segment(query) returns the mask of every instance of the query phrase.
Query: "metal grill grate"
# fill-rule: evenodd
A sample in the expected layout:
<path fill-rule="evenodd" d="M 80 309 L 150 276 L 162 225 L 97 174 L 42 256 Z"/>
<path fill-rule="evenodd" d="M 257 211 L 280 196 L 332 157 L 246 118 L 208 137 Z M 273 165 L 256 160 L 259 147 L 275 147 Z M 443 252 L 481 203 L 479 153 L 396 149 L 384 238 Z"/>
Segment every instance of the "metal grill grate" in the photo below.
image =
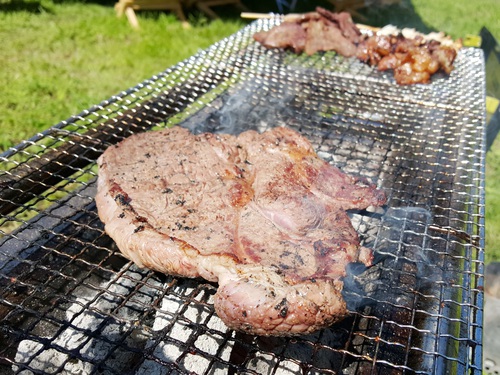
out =
<path fill-rule="evenodd" d="M 252 41 L 252 34 L 280 22 L 279 18 L 254 22 L 243 30 L 141 84 L 63 122 L 7 151 L 1 156 L 0 195 L 0 369 L 2 373 L 167 374 L 339 374 L 481 373 L 482 311 L 483 303 L 485 82 L 483 56 L 478 49 L 462 49 L 451 77 L 435 76 L 431 85 L 397 86 L 389 74 L 380 73 L 355 60 L 328 53 L 305 57 L 282 51 L 266 50 Z M 376 249 L 377 265 L 367 270 L 355 270 L 345 281 L 345 296 L 353 315 L 327 330 L 291 339 L 254 337 L 228 330 L 214 313 L 212 300 L 216 285 L 197 280 L 181 279 L 139 269 L 125 259 L 105 234 L 94 204 L 96 172 L 95 161 L 105 148 L 131 134 L 172 125 L 182 125 L 194 131 L 236 132 L 285 125 L 298 130 L 312 141 L 319 155 L 348 173 L 373 179 L 386 191 L 389 199 L 385 210 L 353 212 L 351 217 L 364 245 Z"/>

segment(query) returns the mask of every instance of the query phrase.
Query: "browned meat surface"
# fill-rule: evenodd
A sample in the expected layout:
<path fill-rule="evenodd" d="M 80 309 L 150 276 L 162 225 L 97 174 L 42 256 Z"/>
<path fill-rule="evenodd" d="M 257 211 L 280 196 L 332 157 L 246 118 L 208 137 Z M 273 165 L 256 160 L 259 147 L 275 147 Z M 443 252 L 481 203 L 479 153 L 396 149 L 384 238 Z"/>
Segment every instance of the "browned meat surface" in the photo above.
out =
<path fill-rule="evenodd" d="M 410 39 L 399 36 L 374 35 L 363 40 L 358 46 L 357 57 L 361 60 L 375 66 L 380 70 L 394 70 L 394 76 L 397 83 L 404 85 L 430 82 L 431 75 L 441 70 L 448 74 L 451 73 L 454 60 L 456 56 L 456 49 L 442 45 L 438 42 L 432 42 L 426 41 L 421 38 Z"/>
<path fill-rule="evenodd" d="M 385 204 L 385 194 L 367 182 L 344 174 L 318 157 L 309 142 L 299 134 L 287 128 L 276 128 L 260 134 L 250 130 L 237 136 L 209 134 L 192 135 L 187 129 L 175 128 L 135 135 L 108 149 L 99 159 L 99 174 L 96 201 L 100 218 L 105 224 L 106 231 L 115 241 L 123 254 L 140 266 L 171 274 L 202 278 L 220 284 L 214 300 L 216 312 L 229 327 L 260 335 L 290 335 L 310 332 L 334 323 L 346 315 L 346 306 L 341 294 L 347 263 L 362 262 L 369 266 L 372 258 L 371 251 L 360 246 L 358 236 L 345 210 Z"/>
<path fill-rule="evenodd" d="M 394 70 L 394 77 L 397 82 L 402 85 L 407 85 L 419 83 L 428 83 L 430 80 L 430 73 L 426 71 L 417 71 L 413 69 L 412 63 L 407 62 L 397 66 Z"/>
<path fill-rule="evenodd" d="M 436 47 L 431 47 L 432 55 L 433 59 L 439 63 L 439 68 L 443 70 L 445 73 L 450 74 L 453 69 L 453 63 L 456 57 L 457 52 L 454 48 L 445 46 L 438 46 Z"/>
<path fill-rule="evenodd" d="M 357 56 L 361 61 L 369 63 L 371 65 L 377 65 L 382 58 L 390 54 L 392 49 L 392 37 L 388 36 L 381 36 L 375 35 L 375 36 L 364 39 L 358 46 Z"/>
<path fill-rule="evenodd" d="M 314 22 L 310 22 L 307 27 L 307 34 L 305 48 L 306 54 L 311 55 L 317 52 L 324 51 L 335 51 L 342 55 L 347 57 L 354 56 L 357 50 L 355 44 L 350 40 L 343 36 L 342 32 L 334 23 L 325 19 L 321 19 Z"/>
<path fill-rule="evenodd" d="M 357 26 L 353 22 L 351 15 L 347 12 L 334 13 L 327 10 L 321 7 L 317 7 L 316 12 L 323 17 L 335 23 L 340 30 L 343 36 L 349 40 L 354 43 L 359 43 L 361 36 L 361 32 Z"/>
<path fill-rule="evenodd" d="M 392 53 L 394 54 L 389 54 L 380 58 L 380 59 L 377 66 L 379 70 L 383 71 L 388 70 L 395 69 L 399 66 L 401 65 L 401 61 L 403 58 L 402 54 L 398 53 Z"/>
<path fill-rule="evenodd" d="M 289 48 L 297 53 L 301 53 L 304 51 L 306 40 L 306 31 L 302 26 L 296 23 L 284 22 L 278 27 L 276 27 L 267 32 L 263 31 L 254 34 L 254 39 L 268 48 Z"/>

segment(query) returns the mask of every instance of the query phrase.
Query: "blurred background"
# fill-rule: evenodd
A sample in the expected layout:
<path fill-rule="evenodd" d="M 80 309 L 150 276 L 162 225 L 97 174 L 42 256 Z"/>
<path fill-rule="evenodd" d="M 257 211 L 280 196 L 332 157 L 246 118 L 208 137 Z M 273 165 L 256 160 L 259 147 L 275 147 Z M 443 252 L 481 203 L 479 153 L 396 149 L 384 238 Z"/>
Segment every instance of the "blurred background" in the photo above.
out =
<path fill-rule="evenodd" d="M 0 0 L 0 39 L 2 43 L 0 57 L 0 152 L 69 117 L 160 72 L 243 27 L 251 21 L 240 17 L 242 9 L 253 12 L 268 13 L 302 12 L 312 10 L 318 5 L 334 11 L 334 6 L 347 1 L 322 1 L 302 0 L 265 2 L 250 0 L 210 7 L 215 14 L 206 11 L 195 0 L 182 2 L 182 15 L 174 9 L 152 10 L 137 10 L 133 15 L 137 24 L 135 28 L 127 16 L 118 17 L 119 10 L 114 0 Z M 379 0 L 366 7 L 352 7 L 354 21 L 373 26 L 393 25 L 414 28 L 421 32 L 442 31 L 457 39 L 474 40 L 484 26 L 497 41 L 500 37 L 500 1 L 496 0 L 400 0 Z M 486 233 L 486 262 L 500 261 L 500 141 L 496 140 L 487 152 Z M 488 75 L 495 75 L 498 83 L 499 67 L 491 66 Z"/>

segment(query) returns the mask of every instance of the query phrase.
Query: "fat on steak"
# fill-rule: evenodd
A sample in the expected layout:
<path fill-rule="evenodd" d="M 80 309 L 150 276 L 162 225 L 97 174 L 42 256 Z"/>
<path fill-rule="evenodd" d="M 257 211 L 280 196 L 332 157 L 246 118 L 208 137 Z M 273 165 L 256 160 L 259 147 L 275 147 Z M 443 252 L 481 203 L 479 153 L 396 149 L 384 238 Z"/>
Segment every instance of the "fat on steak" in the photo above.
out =
<path fill-rule="evenodd" d="M 99 215 L 109 236 L 113 238 L 122 253 L 138 265 L 162 272 L 187 277 L 200 277 L 220 285 L 214 297 L 215 310 L 228 327 L 257 335 L 290 335 L 308 333 L 330 325 L 346 316 L 348 312 L 341 293 L 347 264 L 358 261 L 370 266 L 372 251 L 360 245 L 358 236 L 345 210 L 384 205 L 385 194 L 366 181 L 346 175 L 317 156 L 309 141 L 291 129 L 278 127 L 260 134 L 254 131 L 247 131 L 237 135 L 204 133 L 195 135 L 180 126 L 169 129 L 134 135 L 107 149 L 98 161 L 99 171 L 96 201 Z"/>

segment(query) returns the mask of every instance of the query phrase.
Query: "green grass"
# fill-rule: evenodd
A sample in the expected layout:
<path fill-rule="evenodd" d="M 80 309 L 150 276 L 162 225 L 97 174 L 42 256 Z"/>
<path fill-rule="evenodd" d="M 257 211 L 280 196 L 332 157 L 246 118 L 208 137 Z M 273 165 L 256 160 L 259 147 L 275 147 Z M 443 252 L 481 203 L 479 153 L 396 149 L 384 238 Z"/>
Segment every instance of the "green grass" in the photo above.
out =
<path fill-rule="evenodd" d="M 402 27 L 413 27 L 423 32 L 438 31 L 442 31 L 450 35 L 455 39 L 464 37 L 469 34 L 474 35 L 478 34 L 482 26 L 486 26 L 499 40 L 500 36 L 500 2 L 497 0 L 436 0 L 403 0 L 401 5 L 392 5 L 381 9 L 377 8 L 369 9 L 363 13 L 368 16 L 370 24 L 376 26 L 382 26 L 389 23 Z"/>
<path fill-rule="evenodd" d="M 486 242 L 485 251 L 486 257 L 486 262 L 488 263 L 492 261 L 500 261 L 500 137 L 497 137 L 489 152 L 487 153 L 486 168 Z"/>
<path fill-rule="evenodd" d="M 112 6 L 104 6 L 95 4 L 69 3 L 56 4 L 44 1 L 37 12 L 15 11 L 0 14 L 0 39 L 2 43 L 0 58 L 0 82 L 2 86 L 0 93 L 0 149 L 4 149 L 76 113 L 146 79 L 241 28 L 243 24 L 240 20 L 207 22 L 202 18 L 197 18 L 189 30 L 184 29 L 173 15 L 162 13 L 155 17 L 150 13 L 140 16 L 140 31 L 133 31 L 124 18 L 118 20 Z"/>
<path fill-rule="evenodd" d="M 49 0 L 0 0 L 0 39 L 2 43 L 0 57 L 0 152 L 40 131 L 156 74 L 246 25 L 234 10 L 225 10 L 227 18 L 212 22 L 199 15 L 190 15 L 191 29 L 185 30 L 174 16 L 167 12 L 139 12 L 140 31 L 132 31 L 125 18 L 117 19 L 113 7 L 113 0 L 107 3 Z M 414 27 L 423 32 L 435 30 L 443 31 L 458 39 L 470 34 L 477 34 L 484 25 L 500 40 L 500 0 L 403 0 L 402 4 L 379 8 L 371 8 L 363 12 L 369 19 L 362 22 L 377 26 L 390 23 L 403 27 Z M 486 255 L 488 261 L 500 260 L 500 141 L 496 141 L 487 157 Z M 277 11 L 273 2 L 243 1 L 254 11 Z M 307 10 L 316 4 L 325 5 L 325 1 L 299 1 L 300 11 Z"/>

